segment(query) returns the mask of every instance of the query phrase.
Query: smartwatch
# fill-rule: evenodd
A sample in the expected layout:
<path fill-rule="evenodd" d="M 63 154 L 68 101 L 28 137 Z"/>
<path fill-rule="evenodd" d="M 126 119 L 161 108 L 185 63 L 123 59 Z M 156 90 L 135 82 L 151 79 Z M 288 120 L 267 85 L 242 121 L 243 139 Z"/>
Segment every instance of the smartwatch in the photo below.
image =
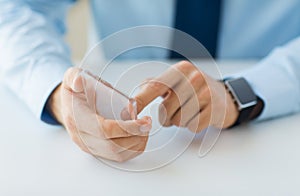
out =
<path fill-rule="evenodd" d="M 259 98 L 256 95 L 247 81 L 243 78 L 236 78 L 234 79 L 230 79 L 224 80 L 224 83 L 227 90 L 228 90 L 232 97 L 239 111 L 239 115 L 237 120 L 234 124 L 233 126 L 246 122 L 252 119 L 252 113 L 254 109 L 258 103 Z"/>

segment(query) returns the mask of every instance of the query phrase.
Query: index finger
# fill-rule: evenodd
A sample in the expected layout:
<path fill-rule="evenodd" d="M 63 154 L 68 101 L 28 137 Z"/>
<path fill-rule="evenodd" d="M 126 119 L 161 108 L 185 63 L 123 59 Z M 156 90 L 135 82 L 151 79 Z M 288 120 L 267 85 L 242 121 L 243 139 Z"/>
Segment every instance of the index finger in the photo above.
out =
<path fill-rule="evenodd" d="M 167 85 L 165 85 L 157 80 L 151 80 L 145 85 L 135 97 L 134 99 L 136 100 L 137 106 L 137 113 L 139 113 L 151 102 L 158 97 L 163 95 L 168 92 L 169 88 Z"/>
<path fill-rule="evenodd" d="M 184 78 L 184 74 L 179 71 L 175 66 L 172 66 L 169 68 L 163 73 L 159 76 L 155 78 L 148 81 L 135 97 L 135 99 L 137 103 L 137 113 L 139 113 L 150 103 L 155 99 L 160 96 L 162 96 L 169 92 L 175 86 Z"/>

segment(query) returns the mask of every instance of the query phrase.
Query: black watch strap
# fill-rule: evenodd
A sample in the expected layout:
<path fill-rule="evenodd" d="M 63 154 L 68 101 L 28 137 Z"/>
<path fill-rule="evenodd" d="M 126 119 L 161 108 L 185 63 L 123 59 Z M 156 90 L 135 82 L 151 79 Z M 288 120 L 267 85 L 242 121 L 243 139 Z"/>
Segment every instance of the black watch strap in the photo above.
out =
<path fill-rule="evenodd" d="M 255 105 L 244 109 L 240 111 L 239 110 L 239 115 L 236 121 L 232 126 L 232 127 L 247 122 L 251 120 L 250 115 L 251 117 L 251 114 L 255 107 Z"/>
<path fill-rule="evenodd" d="M 239 111 L 239 115 L 236 121 L 232 126 L 235 126 L 245 122 L 247 122 L 258 116 L 261 112 L 263 107 L 263 103 L 261 99 L 258 97 L 256 95 L 252 89 L 249 83 L 243 78 L 237 78 L 233 79 L 223 80 L 226 88 L 232 97 L 236 104 Z"/>
<path fill-rule="evenodd" d="M 240 110 L 239 116 L 235 123 L 230 127 L 232 127 L 236 126 L 244 122 L 247 122 L 256 118 L 262 113 L 264 106 L 264 102 L 261 98 L 257 96 L 257 104 L 255 106 L 245 109 L 241 111 Z"/>

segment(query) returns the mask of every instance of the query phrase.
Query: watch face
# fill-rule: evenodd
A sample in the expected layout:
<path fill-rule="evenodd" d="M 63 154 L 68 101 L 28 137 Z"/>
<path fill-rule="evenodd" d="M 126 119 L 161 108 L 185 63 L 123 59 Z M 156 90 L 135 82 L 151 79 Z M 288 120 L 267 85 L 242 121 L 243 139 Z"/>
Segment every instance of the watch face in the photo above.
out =
<path fill-rule="evenodd" d="M 257 100 L 256 96 L 252 89 L 248 83 L 244 78 L 238 78 L 240 79 L 229 80 L 228 83 L 231 88 L 232 92 L 236 98 L 242 105 L 246 105 L 253 102 L 256 102 Z"/>

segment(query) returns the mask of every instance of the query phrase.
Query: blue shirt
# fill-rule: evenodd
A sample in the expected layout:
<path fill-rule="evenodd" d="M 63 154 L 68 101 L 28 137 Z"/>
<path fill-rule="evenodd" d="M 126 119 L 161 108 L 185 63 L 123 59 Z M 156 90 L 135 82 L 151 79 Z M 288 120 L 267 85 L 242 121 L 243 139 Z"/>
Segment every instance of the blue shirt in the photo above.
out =
<path fill-rule="evenodd" d="M 245 77 L 259 96 L 265 101 L 265 107 L 260 119 L 265 119 L 300 111 L 300 0 L 280 0 L 276 1 L 264 0 L 223 0 L 221 23 L 217 53 L 217 58 L 222 59 L 230 58 L 235 59 L 258 58 L 262 60 L 251 69 L 236 75 Z M 29 106 L 36 115 L 40 118 L 47 99 L 55 87 L 60 83 L 67 68 L 72 66 L 69 50 L 63 39 L 65 31 L 65 18 L 68 8 L 75 2 L 71 0 L 0 0 L 0 66 L 4 73 L 4 79 L 9 87 Z M 150 1 L 136 0 L 91 0 L 91 9 L 96 37 L 96 41 L 106 37 L 122 29 L 142 25 L 160 25 L 173 27 L 175 10 L 175 0 L 154 0 Z M 168 52 L 158 52 L 154 49 L 145 51 L 141 50 L 123 55 L 122 58 L 167 58 Z M 144 34 L 140 36 L 144 39 L 158 39 L 170 44 L 170 37 L 162 37 L 158 34 Z M 105 55 L 110 56 L 110 48 L 103 48 Z"/>

